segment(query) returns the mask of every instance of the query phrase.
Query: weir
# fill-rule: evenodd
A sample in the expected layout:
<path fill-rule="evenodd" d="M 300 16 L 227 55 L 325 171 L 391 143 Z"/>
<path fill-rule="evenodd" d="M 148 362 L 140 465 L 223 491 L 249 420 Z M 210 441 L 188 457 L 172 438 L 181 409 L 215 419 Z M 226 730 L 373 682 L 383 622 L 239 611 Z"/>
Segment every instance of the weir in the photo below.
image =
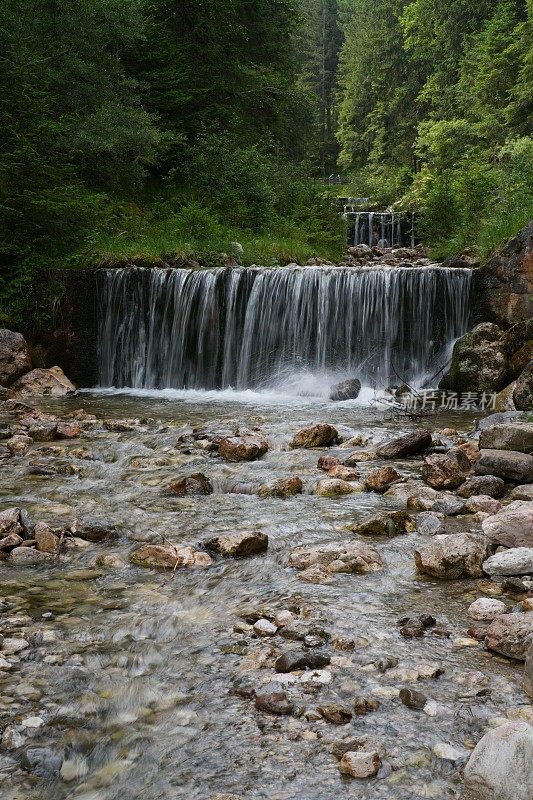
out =
<path fill-rule="evenodd" d="M 348 245 L 353 246 L 363 244 L 373 247 L 393 247 L 409 246 L 414 247 L 416 242 L 415 216 L 411 213 L 388 211 L 358 211 L 356 204 L 348 203 L 344 205 L 343 215 L 348 222 Z"/>
<path fill-rule="evenodd" d="M 124 268 L 100 271 L 98 282 L 98 344 L 99 384 L 103 387 L 150 389 L 256 389 L 299 385 L 298 376 L 315 375 L 359 378 L 365 386 L 381 388 L 404 381 L 422 387 L 447 363 L 454 341 L 468 330 L 472 271 L 466 269 L 373 267 L 364 269 L 289 266 L 270 270 L 259 268 L 224 268 L 208 270 Z"/>

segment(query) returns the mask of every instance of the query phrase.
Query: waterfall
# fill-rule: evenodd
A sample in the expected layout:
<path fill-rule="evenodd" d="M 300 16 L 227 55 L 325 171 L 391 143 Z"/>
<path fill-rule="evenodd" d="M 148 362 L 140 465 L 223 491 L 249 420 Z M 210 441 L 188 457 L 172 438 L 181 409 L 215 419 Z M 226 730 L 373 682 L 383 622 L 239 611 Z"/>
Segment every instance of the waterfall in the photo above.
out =
<path fill-rule="evenodd" d="M 454 341 L 468 330 L 471 271 L 466 269 L 373 267 L 361 269 L 289 266 L 270 270 L 259 268 L 224 268 L 205 270 L 127 268 L 103 270 L 99 276 L 99 361 L 101 386 L 144 388 L 244 389 L 278 385 L 302 371 L 360 378 L 363 384 L 380 388 L 404 380 L 421 386 L 447 362 Z"/>
<path fill-rule="evenodd" d="M 350 223 L 350 236 L 349 243 L 355 245 L 366 244 L 374 248 L 380 242 L 385 242 L 387 247 L 400 247 L 402 243 L 402 215 L 396 212 L 388 211 L 383 212 L 361 211 L 354 211 L 352 205 L 344 205 L 344 216 L 353 226 L 353 237 Z"/>

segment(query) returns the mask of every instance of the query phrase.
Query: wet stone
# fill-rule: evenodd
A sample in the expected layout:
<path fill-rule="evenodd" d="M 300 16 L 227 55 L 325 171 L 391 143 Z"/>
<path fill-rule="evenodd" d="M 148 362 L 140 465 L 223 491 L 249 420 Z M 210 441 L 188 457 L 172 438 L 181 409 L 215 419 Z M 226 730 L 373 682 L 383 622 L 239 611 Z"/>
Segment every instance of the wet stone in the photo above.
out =
<path fill-rule="evenodd" d="M 357 752 L 346 752 L 341 759 L 339 767 L 342 774 L 350 776 L 357 779 L 363 779 L 372 777 L 378 774 L 381 764 L 380 754 L 375 751 L 369 752 L 359 751 Z"/>
<path fill-rule="evenodd" d="M 256 531 L 250 532 L 243 532 L 223 534 L 213 537 L 205 542 L 206 548 L 214 551 L 224 556 L 237 558 L 250 556 L 266 552 L 268 548 L 268 536 L 262 532 Z"/>
<path fill-rule="evenodd" d="M 400 691 L 400 699 L 402 703 L 410 709 L 423 710 L 427 702 L 427 697 L 422 693 L 409 688 L 402 688 Z"/>
<path fill-rule="evenodd" d="M 339 725 L 343 725 L 348 724 L 351 720 L 353 715 L 351 710 L 339 704 L 330 704 L 332 705 L 319 706 L 317 709 L 323 719 L 332 724 Z"/>
<path fill-rule="evenodd" d="M 257 692 L 255 698 L 255 705 L 258 710 L 271 714 L 278 715 L 290 715 L 294 709 L 294 705 L 288 698 L 286 693 L 280 689 L 275 691 L 265 691 Z"/>
<path fill-rule="evenodd" d="M 291 651 L 281 655 L 275 662 L 275 670 L 279 673 L 288 673 L 308 669 L 321 669 L 329 665 L 331 660 L 330 656 L 325 654 L 311 653 L 304 653 L 295 651 Z"/>
<path fill-rule="evenodd" d="M 392 467 L 383 467 L 371 471 L 364 476 L 364 483 L 367 489 L 380 493 L 382 493 L 388 490 L 392 484 L 401 479 L 401 475 Z"/>
<path fill-rule="evenodd" d="M 169 492 L 174 495 L 181 496 L 209 495 L 213 493 L 213 488 L 209 479 L 202 473 L 195 473 L 181 478 L 169 486 Z"/>

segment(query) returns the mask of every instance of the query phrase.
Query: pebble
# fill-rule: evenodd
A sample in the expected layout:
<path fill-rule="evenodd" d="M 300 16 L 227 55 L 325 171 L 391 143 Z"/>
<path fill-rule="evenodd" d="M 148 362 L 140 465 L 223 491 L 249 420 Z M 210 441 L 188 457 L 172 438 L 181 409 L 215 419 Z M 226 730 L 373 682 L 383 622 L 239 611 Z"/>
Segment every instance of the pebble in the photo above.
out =
<path fill-rule="evenodd" d="M 400 699 L 405 706 L 411 709 L 420 710 L 424 709 L 427 702 L 427 698 L 423 693 L 407 688 L 402 688 L 399 693 Z"/>
<path fill-rule="evenodd" d="M 285 627 L 290 624 L 297 619 L 296 615 L 290 611 L 286 610 L 282 610 L 275 615 L 274 621 L 275 625 L 279 628 Z"/>

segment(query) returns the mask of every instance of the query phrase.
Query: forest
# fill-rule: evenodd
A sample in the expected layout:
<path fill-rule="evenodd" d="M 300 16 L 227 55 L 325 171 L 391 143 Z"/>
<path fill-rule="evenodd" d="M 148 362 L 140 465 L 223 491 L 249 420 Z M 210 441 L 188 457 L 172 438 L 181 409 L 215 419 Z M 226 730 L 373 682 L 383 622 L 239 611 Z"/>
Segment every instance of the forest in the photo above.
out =
<path fill-rule="evenodd" d="M 0 101 L 2 117 L 0 163 L 0 313 L 5 321 L 18 318 L 26 304 L 36 270 L 138 259 L 144 263 L 168 255 L 195 257 L 206 267 L 236 256 L 242 263 L 269 266 L 312 257 L 339 258 L 344 248 L 345 229 L 334 200 L 337 194 L 369 196 L 371 205 L 418 211 L 423 242 L 439 257 L 471 247 L 486 255 L 533 217 L 533 2 L 521 0 L 221 0 L 217 4 L 201 0 L 5 0 L 0 9 Z M 342 174 L 342 186 L 330 186 L 327 177 Z"/>

